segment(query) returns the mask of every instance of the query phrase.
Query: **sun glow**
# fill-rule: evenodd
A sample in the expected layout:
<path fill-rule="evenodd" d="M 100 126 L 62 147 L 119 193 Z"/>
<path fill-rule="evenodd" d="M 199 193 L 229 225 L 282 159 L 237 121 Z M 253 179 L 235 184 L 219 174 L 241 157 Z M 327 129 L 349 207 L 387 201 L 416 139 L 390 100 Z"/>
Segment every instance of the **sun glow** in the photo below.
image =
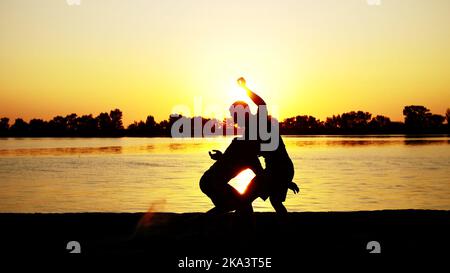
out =
<path fill-rule="evenodd" d="M 380 7 L 374 7 L 360 1 L 283 1 L 269 0 L 265 1 L 182 1 L 172 0 L 128 1 L 88 1 L 77 8 L 60 1 L 3 0 L 0 6 L 0 117 L 9 117 L 11 122 L 20 117 L 27 121 L 32 118 L 50 119 L 57 115 L 98 113 L 118 108 L 124 113 L 123 124 L 127 125 L 153 115 L 158 122 L 167 119 L 175 105 L 186 105 L 192 109 L 193 98 L 202 97 L 204 108 L 214 106 L 220 113 L 217 118 L 229 117 L 228 108 L 236 100 L 248 101 L 245 92 L 236 85 L 238 77 L 245 77 L 248 86 L 267 102 L 269 113 L 280 120 L 298 115 L 312 115 L 323 120 L 332 115 L 354 110 L 361 110 L 388 116 L 393 120 L 403 120 L 402 107 L 413 104 L 424 105 L 433 112 L 444 113 L 450 100 L 450 78 L 446 71 L 450 71 L 450 36 L 450 1 L 388 1 Z M 279 107 L 279 114 L 275 113 L 272 107 Z M 215 117 L 206 110 L 205 117 Z"/>
<path fill-rule="evenodd" d="M 251 180 L 255 177 L 255 173 L 251 170 L 250 169 L 246 169 L 241 172 L 234 178 L 229 182 L 229 184 L 242 194 L 244 193 L 247 188 L 247 187 Z"/>

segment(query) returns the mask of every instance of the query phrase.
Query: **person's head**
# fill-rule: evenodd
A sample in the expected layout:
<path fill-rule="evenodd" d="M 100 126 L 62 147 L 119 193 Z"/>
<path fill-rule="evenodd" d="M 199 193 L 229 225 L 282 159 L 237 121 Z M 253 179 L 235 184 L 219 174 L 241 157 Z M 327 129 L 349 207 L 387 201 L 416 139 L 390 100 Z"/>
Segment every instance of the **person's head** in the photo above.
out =
<path fill-rule="evenodd" d="M 242 128 L 243 127 L 248 128 L 249 124 L 250 115 L 252 115 L 250 111 L 249 105 L 246 102 L 242 101 L 236 101 L 231 105 L 229 109 L 231 117 L 233 118 L 233 122 Z"/>

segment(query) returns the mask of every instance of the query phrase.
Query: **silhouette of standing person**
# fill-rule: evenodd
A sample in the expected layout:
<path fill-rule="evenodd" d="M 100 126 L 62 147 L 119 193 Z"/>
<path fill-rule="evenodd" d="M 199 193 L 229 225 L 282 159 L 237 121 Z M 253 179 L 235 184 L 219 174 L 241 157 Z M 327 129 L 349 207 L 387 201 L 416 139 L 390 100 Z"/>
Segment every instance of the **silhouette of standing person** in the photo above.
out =
<path fill-rule="evenodd" d="M 283 141 L 280 134 L 279 137 L 279 145 L 274 151 L 260 151 L 260 155 L 265 159 L 265 168 L 263 172 L 256 175 L 252 181 L 249 184 L 243 196 L 243 205 L 250 204 L 258 197 L 261 197 L 264 201 L 268 198 L 276 212 L 280 214 L 286 214 L 287 210 L 283 204 L 286 198 L 288 189 L 291 189 L 295 193 L 299 192 L 298 186 L 292 181 L 294 174 L 294 166 L 287 152 Z M 266 105 L 265 101 L 259 96 L 247 87 L 245 79 L 241 77 L 238 79 L 238 83 L 246 92 L 249 97 L 258 107 L 257 118 L 255 119 L 259 122 L 259 108 Z M 251 205 L 246 208 L 252 210 Z"/>

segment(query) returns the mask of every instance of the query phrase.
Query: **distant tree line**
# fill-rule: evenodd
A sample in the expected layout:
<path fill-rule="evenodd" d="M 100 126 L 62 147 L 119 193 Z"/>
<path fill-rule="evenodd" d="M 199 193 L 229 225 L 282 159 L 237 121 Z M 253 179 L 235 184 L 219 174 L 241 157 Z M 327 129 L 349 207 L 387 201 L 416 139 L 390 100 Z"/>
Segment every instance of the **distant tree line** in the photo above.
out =
<path fill-rule="evenodd" d="M 340 115 L 334 115 L 331 117 L 327 117 L 325 121 L 321 121 L 312 116 L 298 116 L 286 119 L 280 123 L 280 130 L 282 134 L 410 134 L 427 133 L 432 134 L 441 133 L 450 133 L 449 121 L 450 117 L 450 109 L 447 109 L 445 116 L 431 113 L 426 107 L 422 106 L 410 105 L 403 108 L 404 122 L 399 122 L 391 121 L 389 117 L 381 115 L 372 116 L 372 113 L 361 111 L 353 111 L 344 113 Z"/>
<path fill-rule="evenodd" d="M 410 105 L 403 108 L 404 122 L 394 122 L 388 117 L 380 115 L 372 116 L 370 112 L 358 111 L 353 111 L 329 117 L 322 121 L 312 116 L 305 115 L 288 118 L 280 122 L 280 134 L 413 134 L 425 133 L 434 134 L 450 134 L 450 108 L 446 111 L 445 116 L 431 113 L 425 106 Z M 167 120 L 156 122 L 153 116 L 149 115 L 145 121 L 134 122 L 124 129 L 121 109 L 115 109 L 108 112 L 104 112 L 95 117 L 91 114 L 79 116 L 75 113 L 64 116 L 57 116 L 50 120 L 32 119 L 28 122 L 18 117 L 11 126 L 9 118 L 4 117 L 0 119 L 0 136 L 5 137 L 111 137 L 118 137 L 129 136 L 133 137 L 144 136 L 170 136 L 172 124 L 180 117 L 171 117 Z M 196 118 L 203 125 L 211 119 L 199 117 L 190 118 L 193 125 Z M 227 126 L 226 121 L 217 121 L 218 128 L 224 131 Z"/>
<path fill-rule="evenodd" d="M 15 136 L 20 137 L 24 136 L 43 137 L 47 136 L 58 137 L 94 136 L 124 136 L 126 131 L 123 126 L 122 117 L 122 112 L 118 109 L 108 112 L 104 112 L 95 117 L 92 114 L 79 116 L 75 113 L 64 116 L 57 116 L 48 121 L 40 119 L 32 119 L 28 122 L 18 117 L 13 124 L 9 126 L 9 118 L 0 118 L 0 135 L 5 136 Z"/>

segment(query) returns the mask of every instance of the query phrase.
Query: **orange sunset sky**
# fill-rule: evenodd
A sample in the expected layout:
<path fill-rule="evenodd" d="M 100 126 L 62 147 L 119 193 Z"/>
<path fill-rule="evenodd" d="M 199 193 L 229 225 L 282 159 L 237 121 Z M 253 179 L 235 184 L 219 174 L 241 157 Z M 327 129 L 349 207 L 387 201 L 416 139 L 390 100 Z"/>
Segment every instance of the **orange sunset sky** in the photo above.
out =
<path fill-rule="evenodd" d="M 194 111 L 194 97 L 200 98 L 205 116 L 212 116 L 211 109 L 227 110 L 230 103 L 244 96 L 236 86 L 236 78 L 245 76 L 249 86 L 259 93 L 275 110 L 280 119 L 299 114 L 310 114 L 322 119 L 331 115 L 353 110 L 363 110 L 401 120 L 403 106 L 414 104 L 426 105 L 434 113 L 443 114 L 450 105 L 450 0 L 382 0 L 379 6 L 368 5 L 366 0 L 245 0 L 154 0 L 150 1 L 94 0 L 81 0 L 80 6 L 69 6 L 65 0 L 0 0 L 0 117 L 48 119 L 56 115 L 98 113 L 119 107 L 124 113 L 124 124 L 140 120 L 151 114 L 158 120 L 166 119 L 175 105 L 186 105 Z"/>

